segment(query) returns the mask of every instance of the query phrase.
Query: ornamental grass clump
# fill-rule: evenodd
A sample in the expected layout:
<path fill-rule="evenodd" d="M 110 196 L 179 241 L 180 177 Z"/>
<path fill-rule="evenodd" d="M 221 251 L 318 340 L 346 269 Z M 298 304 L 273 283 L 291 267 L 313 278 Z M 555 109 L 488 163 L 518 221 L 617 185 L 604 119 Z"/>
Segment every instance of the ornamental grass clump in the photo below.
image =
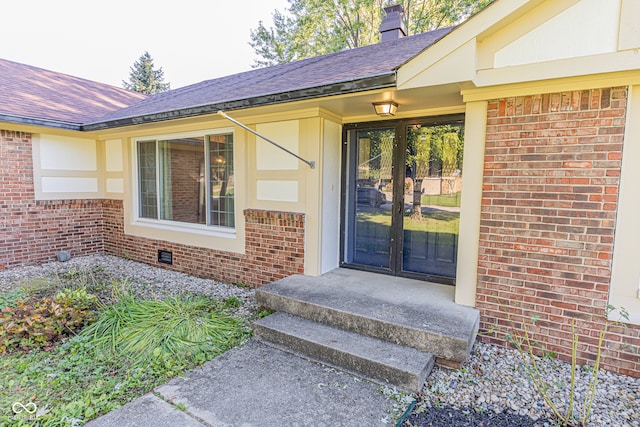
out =
<path fill-rule="evenodd" d="M 125 293 L 120 295 L 117 303 L 104 307 L 98 319 L 82 332 L 99 351 L 125 358 L 131 361 L 134 366 L 138 366 L 169 363 L 179 365 L 205 361 L 239 343 L 248 332 L 248 328 L 238 319 L 229 316 L 217 310 L 216 302 L 206 297 L 193 295 L 168 298 L 161 300 L 137 300 L 132 295 Z"/>

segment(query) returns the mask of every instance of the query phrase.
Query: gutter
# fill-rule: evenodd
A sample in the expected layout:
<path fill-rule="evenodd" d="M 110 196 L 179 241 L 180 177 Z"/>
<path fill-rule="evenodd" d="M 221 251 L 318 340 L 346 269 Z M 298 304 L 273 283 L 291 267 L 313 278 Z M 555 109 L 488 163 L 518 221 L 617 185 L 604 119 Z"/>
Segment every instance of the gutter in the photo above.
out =
<path fill-rule="evenodd" d="M 235 100 L 149 114 L 82 125 L 79 130 L 86 131 L 94 131 L 133 125 L 150 123 L 217 113 L 219 111 L 227 111 L 264 106 L 337 95 L 353 93 L 386 88 L 395 87 L 397 78 L 395 70 L 389 73 L 371 76 L 355 80 L 341 82 L 320 86 L 310 87 L 284 92 L 257 96 L 250 98 Z"/>
<path fill-rule="evenodd" d="M 81 125 L 77 123 L 66 122 L 44 119 L 40 119 L 8 114 L 0 114 L 0 122 L 5 122 L 21 124 L 26 125 L 39 126 L 51 128 L 70 130 L 79 131 L 83 130 Z"/>

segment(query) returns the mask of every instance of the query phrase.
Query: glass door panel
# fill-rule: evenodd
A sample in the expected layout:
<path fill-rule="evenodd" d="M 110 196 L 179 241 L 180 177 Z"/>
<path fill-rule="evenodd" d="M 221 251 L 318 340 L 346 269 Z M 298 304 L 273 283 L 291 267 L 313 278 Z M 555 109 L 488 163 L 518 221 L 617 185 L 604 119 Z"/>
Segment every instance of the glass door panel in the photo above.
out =
<path fill-rule="evenodd" d="M 449 116 L 436 119 L 401 120 L 374 124 L 367 129 L 365 124 L 354 124 L 346 128 L 345 163 L 344 211 L 342 264 L 346 266 L 410 277 L 418 277 L 445 283 L 454 283 L 456 275 L 462 177 L 462 161 L 464 141 L 464 122 L 462 116 Z"/>
<path fill-rule="evenodd" d="M 402 270 L 410 272 L 450 278 L 454 278 L 456 271 L 462 173 L 461 169 L 464 138 L 462 125 L 409 125 L 407 129 L 403 206 L 403 231 Z"/>
<path fill-rule="evenodd" d="M 354 202 L 353 243 L 351 247 L 351 262 L 358 264 L 382 268 L 390 268 L 391 258 L 391 247 L 392 211 L 391 207 L 393 182 L 392 172 L 395 132 L 394 128 L 359 130 L 352 133 L 355 144 L 355 165 L 353 170 L 351 194 Z"/>

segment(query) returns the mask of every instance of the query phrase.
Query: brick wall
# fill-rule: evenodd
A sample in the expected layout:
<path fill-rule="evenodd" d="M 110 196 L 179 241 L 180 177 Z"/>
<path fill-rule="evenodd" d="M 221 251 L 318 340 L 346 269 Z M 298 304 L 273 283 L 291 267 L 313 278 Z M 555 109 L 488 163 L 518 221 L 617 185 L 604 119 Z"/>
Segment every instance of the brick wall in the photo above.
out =
<path fill-rule="evenodd" d="M 124 235 L 124 215 L 122 201 L 106 200 L 73 200 L 35 201 L 33 175 L 31 134 L 0 130 L 0 269 L 26 265 L 32 265 L 55 260 L 56 251 L 67 250 L 74 256 L 104 252 L 203 277 L 210 277 L 221 281 L 258 286 L 293 274 L 304 273 L 304 214 L 245 210 L 246 251 L 244 255 L 217 250 L 213 250 Z M 157 264 L 157 249 L 165 249 L 173 252 L 174 265 Z"/>
<path fill-rule="evenodd" d="M 204 207 L 200 203 L 200 195 L 201 187 L 204 183 L 205 172 L 202 168 L 204 167 L 204 142 L 201 147 L 196 147 L 172 147 L 169 154 L 171 167 L 169 173 L 171 178 L 168 190 L 171 201 L 169 216 L 172 220 L 177 221 L 197 224 L 198 223 L 206 223 L 206 213 Z"/>
<path fill-rule="evenodd" d="M 0 269 L 24 265 L 31 265 L 54 260 L 56 251 L 66 250 L 77 256 L 103 251 L 102 220 L 102 212 L 101 201 L 74 200 L 56 201 L 35 201 L 34 190 L 32 156 L 32 139 L 30 134 L 12 131 L 0 130 Z"/>
<path fill-rule="evenodd" d="M 297 213 L 274 212 L 248 209 L 244 211 L 245 221 L 246 245 L 245 254 L 220 251 L 125 235 L 123 223 L 123 209 L 121 201 L 104 201 L 105 252 L 111 254 L 201 277 L 207 277 L 230 283 L 241 283 L 252 286 L 259 286 L 293 274 L 302 274 L 304 270 L 304 215 Z M 172 251 L 173 255 L 173 265 L 161 264 L 157 262 L 157 253 L 160 249 Z"/>
<path fill-rule="evenodd" d="M 489 102 L 487 127 L 481 222 L 480 251 L 478 270 L 477 307 L 481 310 L 482 329 L 486 331 L 497 325 L 501 331 L 537 316 L 536 328 L 541 345 L 567 359 L 570 355 L 571 319 L 578 320 L 580 340 L 578 354 L 581 364 L 594 359 L 598 333 L 601 328 L 608 298 L 627 97 L 626 87 L 535 95 L 493 100 Z M 604 364 L 608 370 L 640 376 L 639 356 L 620 346 L 621 341 L 640 347 L 639 328 L 615 328 L 608 336 Z M 503 333 L 495 332 L 486 334 L 484 340 L 504 344 Z"/>

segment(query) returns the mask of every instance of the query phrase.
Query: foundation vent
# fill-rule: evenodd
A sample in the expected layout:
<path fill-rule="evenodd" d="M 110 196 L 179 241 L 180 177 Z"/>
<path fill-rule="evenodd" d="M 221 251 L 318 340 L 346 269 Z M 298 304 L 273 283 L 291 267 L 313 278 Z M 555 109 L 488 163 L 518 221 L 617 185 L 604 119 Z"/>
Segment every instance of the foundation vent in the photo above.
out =
<path fill-rule="evenodd" d="M 172 252 L 167 250 L 158 250 L 158 263 L 161 263 L 171 265 L 173 264 L 173 259 Z"/>

